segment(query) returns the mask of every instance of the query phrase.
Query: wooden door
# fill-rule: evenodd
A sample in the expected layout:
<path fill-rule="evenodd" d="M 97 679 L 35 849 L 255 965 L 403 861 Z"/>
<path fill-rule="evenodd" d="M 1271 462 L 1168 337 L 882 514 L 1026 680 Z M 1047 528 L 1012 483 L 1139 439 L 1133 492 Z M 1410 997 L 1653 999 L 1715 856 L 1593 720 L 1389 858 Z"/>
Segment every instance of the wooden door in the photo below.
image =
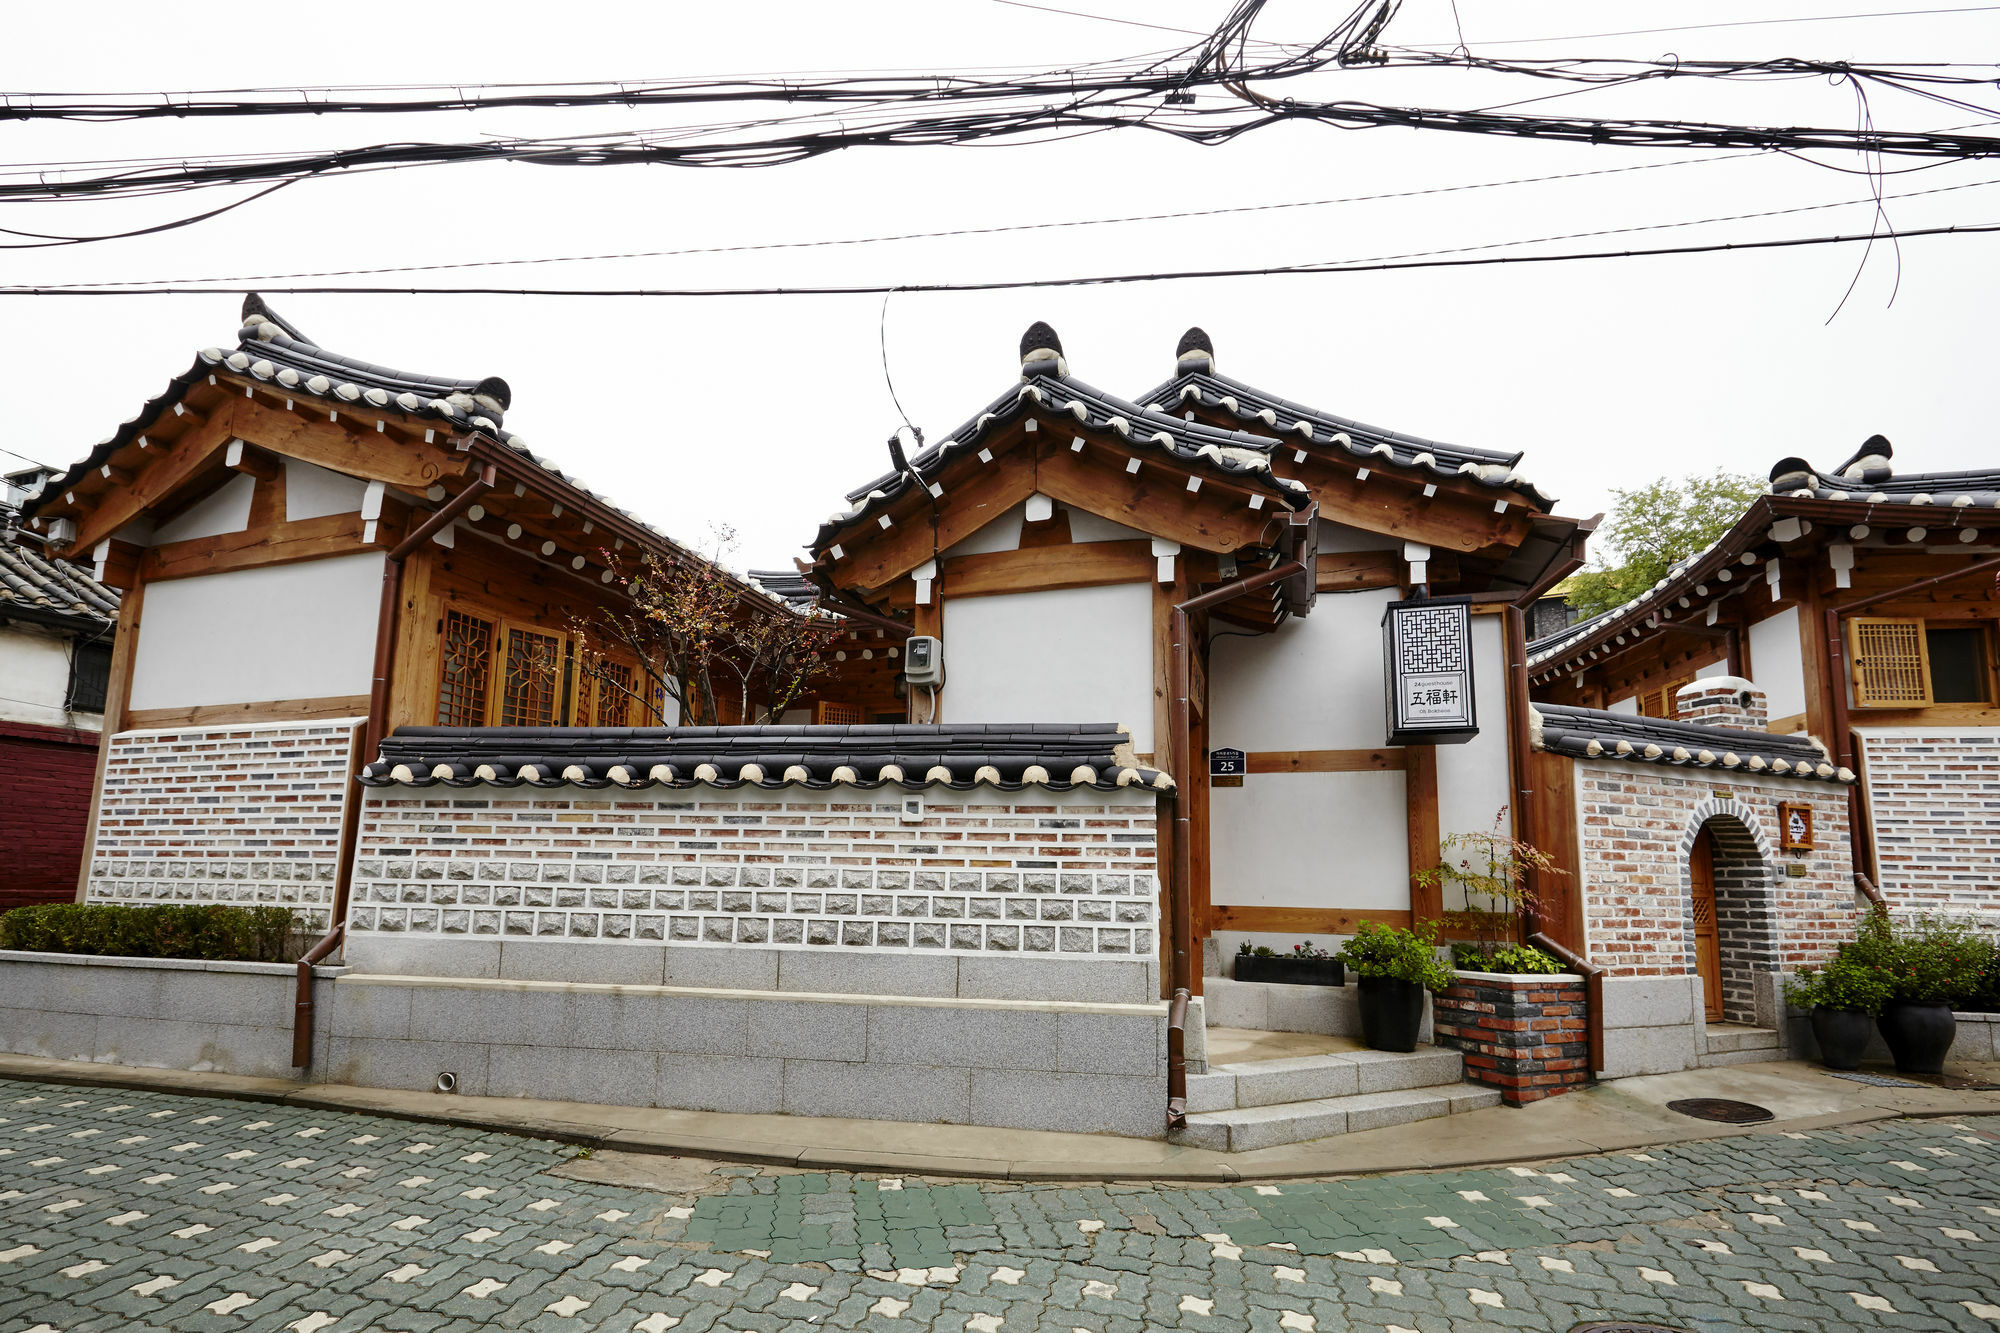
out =
<path fill-rule="evenodd" d="M 1690 853 L 1690 872 L 1697 972 L 1703 980 L 1707 1022 L 1721 1022 L 1723 1014 L 1714 878 L 1714 843 L 1710 832 L 1705 826 L 1698 834 Z"/>

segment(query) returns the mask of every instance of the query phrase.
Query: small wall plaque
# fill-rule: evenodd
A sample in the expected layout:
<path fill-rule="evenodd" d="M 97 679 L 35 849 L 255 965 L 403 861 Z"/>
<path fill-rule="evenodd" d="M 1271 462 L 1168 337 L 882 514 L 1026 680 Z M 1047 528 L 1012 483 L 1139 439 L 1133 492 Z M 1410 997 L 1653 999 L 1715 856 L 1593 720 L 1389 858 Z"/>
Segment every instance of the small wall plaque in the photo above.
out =
<path fill-rule="evenodd" d="M 1783 851 L 1808 851 L 1814 848 L 1813 810 L 1809 804 L 1782 802 L 1778 804 L 1780 831 L 1780 846 Z"/>
<path fill-rule="evenodd" d="M 1209 775 L 1211 787 L 1241 787 L 1247 767 L 1245 752 L 1239 749 L 1219 748 L 1209 751 Z"/>

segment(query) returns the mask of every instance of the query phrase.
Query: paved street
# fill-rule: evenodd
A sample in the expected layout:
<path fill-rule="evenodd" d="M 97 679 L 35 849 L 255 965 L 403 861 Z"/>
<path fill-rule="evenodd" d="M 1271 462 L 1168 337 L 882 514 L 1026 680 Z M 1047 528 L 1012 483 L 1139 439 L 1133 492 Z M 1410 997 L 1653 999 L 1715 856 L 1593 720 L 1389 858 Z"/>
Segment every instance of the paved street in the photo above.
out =
<path fill-rule="evenodd" d="M 1340 1330 L 1565 1329 L 1587 1319 L 1644 1319 L 1691 1329 L 2000 1328 L 2000 1118 L 1895 1122 L 1859 1131 L 1771 1134 L 1523 1167 L 1230 1187 L 1072 1186 L 878 1179 L 579 1150 L 562 1144 L 382 1118 L 156 1094 L 0 1081 L 0 1333 L 100 1330 L 294 1330 L 305 1333 L 529 1327 L 546 1330 L 765 1330 L 808 1326 L 1016 1333 L 1040 1329 Z"/>

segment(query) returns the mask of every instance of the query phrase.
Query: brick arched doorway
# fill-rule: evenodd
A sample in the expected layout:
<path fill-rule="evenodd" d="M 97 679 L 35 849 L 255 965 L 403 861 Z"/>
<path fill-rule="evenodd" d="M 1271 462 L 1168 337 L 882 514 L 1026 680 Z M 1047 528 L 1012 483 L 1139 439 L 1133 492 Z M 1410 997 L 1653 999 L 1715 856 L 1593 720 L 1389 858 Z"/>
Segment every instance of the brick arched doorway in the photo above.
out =
<path fill-rule="evenodd" d="M 1707 1021 L 1755 1025 L 1758 976 L 1777 967 L 1775 893 L 1769 843 L 1756 816 L 1739 802 L 1710 800 L 1697 810 L 1686 835 L 1685 908 L 1687 943 L 1692 970 L 1703 977 Z"/>

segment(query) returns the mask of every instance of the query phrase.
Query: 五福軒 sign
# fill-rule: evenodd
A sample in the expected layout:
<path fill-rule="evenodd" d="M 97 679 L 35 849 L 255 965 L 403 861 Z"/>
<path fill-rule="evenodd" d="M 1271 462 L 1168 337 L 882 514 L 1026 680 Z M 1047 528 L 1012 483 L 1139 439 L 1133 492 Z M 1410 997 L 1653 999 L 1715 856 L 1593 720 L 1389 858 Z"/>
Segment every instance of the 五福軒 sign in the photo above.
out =
<path fill-rule="evenodd" d="M 1475 709 L 1470 607 L 1464 601 L 1423 599 L 1389 604 L 1383 620 L 1388 745 L 1464 743 L 1478 733 Z"/>

